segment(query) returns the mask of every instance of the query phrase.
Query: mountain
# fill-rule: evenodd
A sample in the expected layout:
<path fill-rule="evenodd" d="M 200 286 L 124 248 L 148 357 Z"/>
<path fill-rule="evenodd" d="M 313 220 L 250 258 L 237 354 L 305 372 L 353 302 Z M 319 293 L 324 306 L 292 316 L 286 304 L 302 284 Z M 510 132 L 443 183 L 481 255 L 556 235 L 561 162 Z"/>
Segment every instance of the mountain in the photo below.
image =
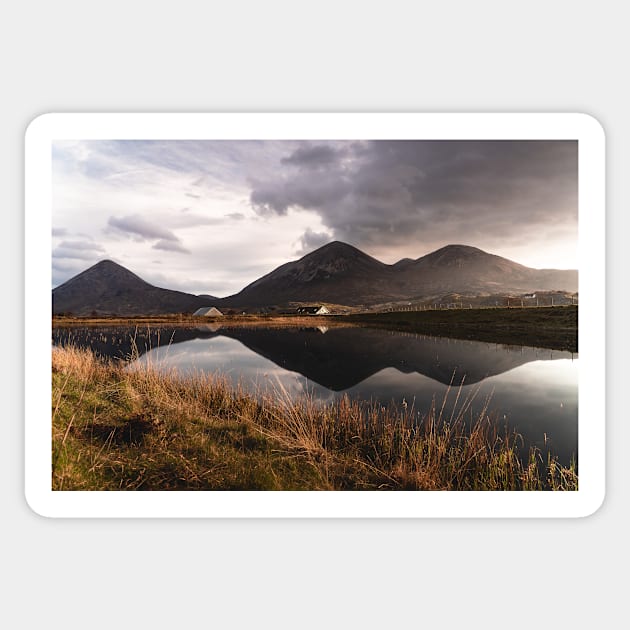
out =
<path fill-rule="evenodd" d="M 575 270 L 534 269 L 466 245 L 449 245 L 417 259 L 403 259 L 392 265 L 386 264 L 345 243 L 334 241 L 294 261 L 286 263 L 248 285 L 238 293 L 225 298 L 204 295 L 198 296 L 153 286 L 118 264 L 107 260 L 101 261 L 53 290 L 53 313 L 71 312 L 76 315 L 109 314 L 124 316 L 192 312 L 202 306 L 217 306 L 222 309 L 241 308 L 253 310 L 271 307 L 285 307 L 297 303 L 325 303 L 352 306 L 371 306 L 393 302 L 429 300 L 448 294 L 471 296 L 532 293 L 538 291 L 576 291 L 578 276 Z"/>
<path fill-rule="evenodd" d="M 369 256 L 358 249 L 345 243 L 334 241 L 317 249 L 298 260 L 284 264 L 247 286 L 240 292 L 225 299 L 226 304 L 238 306 L 285 304 L 289 302 L 328 302 L 343 304 L 353 304 L 371 301 L 386 290 L 387 281 L 395 275 L 391 267 Z"/>
<path fill-rule="evenodd" d="M 211 306 L 221 301 L 211 296 L 198 296 L 153 286 L 122 266 L 109 260 L 103 260 L 55 288 L 52 293 L 53 307 L 53 314 L 70 313 L 80 316 L 90 315 L 95 312 L 100 315 L 116 314 L 120 316 L 149 315 L 153 314 L 191 312 L 202 306 Z"/>
<path fill-rule="evenodd" d="M 235 295 L 225 298 L 226 304 L 242 307 L 253 307 L 286 304 L 290 302 L 323 302 L 353 306 L 429 298 L 450 293 L 473 295 L 508 293 L 522 293 L 546 290 L 577 291 L 577 270 L 541 270 L 533 269 L 473 247 L 462 245 L 449 245 L 415 260 L 406 258 L 391 265 L 385 264 L 349 245 L 335 241 L 324 246 L 295 261 L 283 265 L 252 283 Z"/>
<path fill-rule="evenodd" d="M 403 278 L 404 284 L 411 289 L 413 296 L 425 296 L 443 293 L 458 293 L 470 295 L 505 293 L 521 293 L 548 290 L 577 291 L 577 270 L 540 270 L 527 267 L 502 257 L 488 253 L 474 247 L 463 245 L 449 245 L 422 257 L 404 267 Z"/>

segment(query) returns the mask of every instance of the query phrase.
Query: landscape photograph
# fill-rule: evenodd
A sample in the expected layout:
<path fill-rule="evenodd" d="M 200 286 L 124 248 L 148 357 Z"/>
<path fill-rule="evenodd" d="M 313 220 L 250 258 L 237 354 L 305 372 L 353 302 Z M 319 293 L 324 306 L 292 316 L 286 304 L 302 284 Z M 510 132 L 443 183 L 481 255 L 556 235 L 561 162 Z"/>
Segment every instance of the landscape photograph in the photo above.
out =
<path fill-rule="evenodd" d="M 52 142 L 52 460 L 52 491 L 293 491 L 577 491 L 579 487 L 578 432 L 578 142 L 574 140 L 303 140 L 58 139 Z"/>

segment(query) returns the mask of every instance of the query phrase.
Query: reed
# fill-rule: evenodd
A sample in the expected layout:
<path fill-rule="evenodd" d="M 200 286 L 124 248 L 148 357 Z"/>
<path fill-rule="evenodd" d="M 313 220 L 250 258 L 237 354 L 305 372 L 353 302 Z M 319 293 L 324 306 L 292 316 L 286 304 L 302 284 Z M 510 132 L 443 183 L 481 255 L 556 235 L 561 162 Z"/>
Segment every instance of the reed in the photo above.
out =
<path fill-rule="evenodd" d="M 53 349 L 52 447 L 53 451 L 52 488 L 58 490 L 508 490 L 577 490 L 578 482 L 575 466 L 562 467 L 553 456 L 545 460 L 535 448 L 523 453 L 518 435 L 500 428 L 488 413 L 488 399 L 473 413 L 474 392 L 463 397 L 461 387 L 454 387 L 446 395 L 457 397 L 456 411 L 446 416 L 444 401 L 435 401 L 428 410 L 416 410 L 413 404 L 396 407 L 353 401 L 346 397 L 334 403 L 321 404 L 309 395 L 296 399 L 279 385 L 254 397 L 218 374 L 163 372 L 154 365 L 113 363 L 96 358 L 90 351 L 68 347 Z"/>

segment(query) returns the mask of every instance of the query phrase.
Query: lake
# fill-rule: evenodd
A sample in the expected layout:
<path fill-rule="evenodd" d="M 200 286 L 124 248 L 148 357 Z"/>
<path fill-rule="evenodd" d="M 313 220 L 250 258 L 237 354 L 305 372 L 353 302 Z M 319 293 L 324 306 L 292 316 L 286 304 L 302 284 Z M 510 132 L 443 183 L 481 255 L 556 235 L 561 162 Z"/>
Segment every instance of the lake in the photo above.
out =
<path fill-rule="evenodd" d="M 160 370 L 197 371 L 223 374 L 233 383 L 256 395 L 263 391 L 284 391 L 293 398 L 308 394 L 325 404 L 343 396 L 413 409 L 419 423 L 434 403 L 446 419 L 468 398 L 472 397 L 471 409 L 478 412 L 489 398 L 489 414 L 502 430 L 504 425 L 521 433 L 526 447 L 535 444 L 545 454 L 550 449 L 564 466 L 577 456 L 578 424 L 578 354 L 562 351 L 442 338 L 357 327 L 268 328 L 222 327 L 212 323 L 191 327 L 149 329 L 116 327 L 54 328 L 52 340 L 55 345 L 73 344 L 91 349 L 102 356 L 128 360 L 131 355 L 130 367 L 149 364 Z"/>

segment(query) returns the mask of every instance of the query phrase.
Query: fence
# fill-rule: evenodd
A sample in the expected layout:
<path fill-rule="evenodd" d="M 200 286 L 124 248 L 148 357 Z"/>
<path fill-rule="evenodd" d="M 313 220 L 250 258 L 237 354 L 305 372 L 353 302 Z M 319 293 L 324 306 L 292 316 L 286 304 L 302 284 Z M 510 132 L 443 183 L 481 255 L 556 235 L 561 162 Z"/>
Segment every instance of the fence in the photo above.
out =
<path fill-rule="evenodd" d="M 364 312 L 412 312 L 434 310 L 488 309 L 501 308 L 533 308 L 578 305 L 578 296 L 572 296 L 556 295 L 550 296 L 545 295 L 533 298 L 510 297 L 502 298 L 495 300 L 494 304 L 484 303 L 477 303 L 465 301 L 453 302 L 440 302 L 388 307 L 377 311 L 367 310 Z"/>

